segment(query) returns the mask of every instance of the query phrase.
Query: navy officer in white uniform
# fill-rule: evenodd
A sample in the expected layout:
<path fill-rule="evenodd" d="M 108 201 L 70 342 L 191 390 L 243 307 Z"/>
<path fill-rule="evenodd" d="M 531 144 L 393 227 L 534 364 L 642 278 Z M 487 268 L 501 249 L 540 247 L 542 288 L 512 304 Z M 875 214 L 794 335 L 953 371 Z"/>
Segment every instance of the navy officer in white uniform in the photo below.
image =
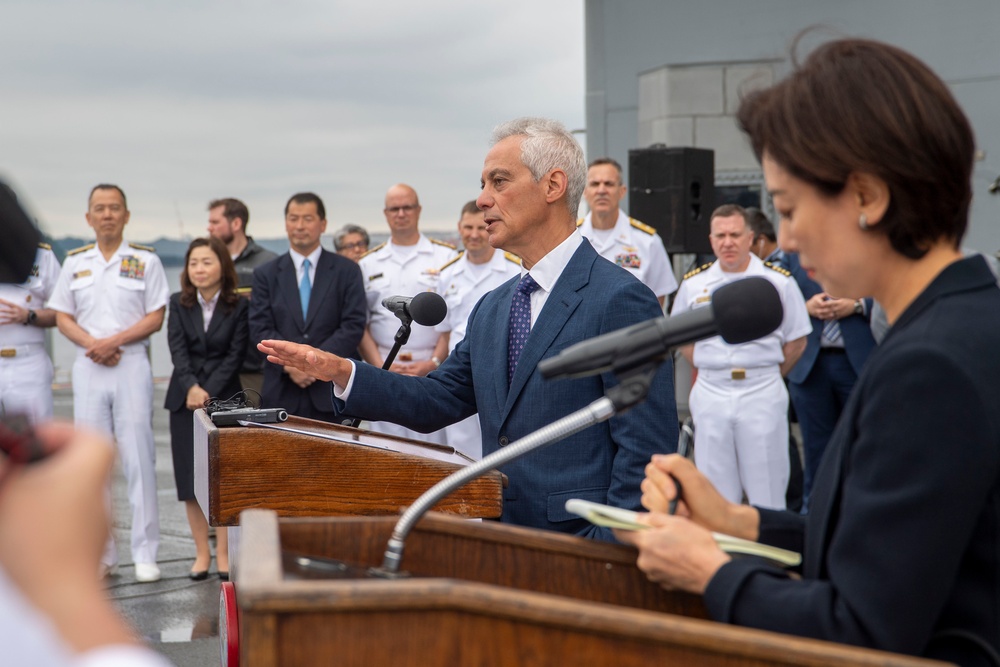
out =
<path fill-rule="evenodd" d="M 439 289 L 447 305 L 446 318 L 434 328 L 447 339 L 448 355 L 465 336 L 469 317 L 474 307 L 484 295 L 513 277 L 520 275 L 521 265 L 520 259 L 511 253 L 495 249 L 489 243 L 489 236 L 483 213 L 473 200 L 463 206 L 458 227 L 463 249 L 459 255 L 441 268 L 439 279 Z M 444 428 L 447 444 L 475 459 L 482 458 L 482 435 L 477 414 Z"/>
<path fill-rule="evenodd" d="M 368 324 L 358 350 L 365 361 L 380 368 L 393 345 L 400 323 L 393 313 L 382 307 L 381 300 L 393 296 L 412 296 L 425 291 L 438 291 L 438 269 L 457 255 L 455 246 L 423 236 L 418 227 L 421 208 L 416 191 L 408 185 L 398 184 L 388 189 L 385 199 L 384 214 L 390 230 L 390 240 L 372 249 L 359 259 L 368 307 Z M 408 343 L 400 349 L 390 370 L 405 375 L 424 376 L 438 367 L 447 354 L 447 342 L 434 328 L 413 323 Z M 424 434 L 387 422 L 372 422 L 372 430 L 439 444 L 445 444 L 444 430 Z"/>
<path fill-rule="evenodd" d="M 53 417 L 52 385 L 53 367 L 45 346 L 45 328 L 55 326 L 55 312 L 43 306 L 54 289 L 60 273 L 60 265 L 50 246 L 42 242 L 36 250 L 35 260 L 28 280 L 20 285 L 0 284 L 0 415 L 25 414 L 33 423 Z"/>
<path fill-rule="evenodd" d="M 766 264 L 750 252 L 753 236 L 743 207 L 727 203 L 712 213 L 710 241 L 717 260 L 685 275 L 675 298 L 671 315 L 709 306 L 715 289 L 750 276 L 763 276 L 776 286 L 784 309 L 783 321 L 776 331 L 760 339 L 737 345 L 730 345 L 717 336 L 680 349 L 698 372 L 688 401 L 695 428 L 695 464 L 728 501 L 740 503 L 745 495 L 751 505 L 784 510 L 790 467 L 788 452 L 788 393 L 782 378 L 800 358 L 812 327 L 799 286 L 784 268 Z"/>
<path fill-rule="evenodd" d="M 587 238 L 602 257 L 627 270 L 653 291 L 662 307 L 667 296 L 677 290 L 678 284 L 661 238 L 653 227 L 629 217 L 618 206 L 627 189 L 622 180 L 622 170 L 620 164 L 612 158 L 597 158 L 589 164 L 584 196 L 591 211 L 577 223 L 583 236 Z"/>
<path fill-rule="evenodd" d="M 61 276 L 47 306 L 56 311 L 58 329 L 78 347 L 72 374 L 75 422 L 113 433 L 127 483 L 132 514 L 131 547 L 136 579 L 141 582 L 157 581 L 161 575 L 156 563 L 159 538 L 159 529 L 152 416 L 152 375 L 148 353 L 149 336 L 161 328 L 169 293 L 163 266 L 151 248 L 125 242 L 122 234 L 130 216 L 123 191 L 115 185 L 100 184 L 91 191 L 86 219 L 96 236 L 96 242 L 68 253 Z M 118 557 L 114 541 L 110 537 L 101 561 L 104 574 L 114 569 Z"/>

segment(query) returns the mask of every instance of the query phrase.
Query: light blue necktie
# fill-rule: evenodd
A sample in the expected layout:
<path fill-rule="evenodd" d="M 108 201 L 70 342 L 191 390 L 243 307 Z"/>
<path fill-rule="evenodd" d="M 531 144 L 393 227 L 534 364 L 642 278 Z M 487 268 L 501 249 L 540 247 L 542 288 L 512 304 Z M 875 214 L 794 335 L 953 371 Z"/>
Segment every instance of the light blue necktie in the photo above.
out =
<path fill-rule="evenodd" d="M 308 258 L 303 261 L 303 275 L 299 285 L 299 292 L 303 318 L 304 321 L 308 312 L 308 308 L 311 291 L 311 283 L 309 273 L 311 264 Z"/>
<path fill-rule="evenodd" d="M 518 360 L 526 342 L 531 326 L 531 315 L 530 294 L 540 287 L 529 274 L 525 274 L 517 286 L 512 301 L 509 320 L 508 358 L 508 384 L 512 380 Z"/>

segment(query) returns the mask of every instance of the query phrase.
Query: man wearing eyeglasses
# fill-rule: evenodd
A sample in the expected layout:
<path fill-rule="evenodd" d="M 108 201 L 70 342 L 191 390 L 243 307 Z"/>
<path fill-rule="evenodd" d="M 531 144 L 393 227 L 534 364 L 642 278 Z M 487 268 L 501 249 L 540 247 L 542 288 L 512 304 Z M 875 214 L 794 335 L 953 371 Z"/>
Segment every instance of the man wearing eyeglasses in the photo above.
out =
<path fill-rule="evenodd" d="M 390 231 L 390 240 L 371 250 L 359 260 L 368 304 L 368 325 L 359 349 L 362 359 L 380 368 L 393 345 L 400 322 L 391 312 L 381 306 L 383 298 L 399 295 L 412 296 L 425 291 L 437 291 L 439 268 L 457 256 L 455 246 L 431 239 L 420 233 L 418 226 L 421 209 L 416 191 L 408 185 L 396 184 L 386 192 L 384 212 Z M 447 337 L 428 327 L 413 323 L 408 343 L 399 352 L 390 370 L 404 375 L 423 376 L 437 368 L 448 353 Z M 388 422 L 375 422 L 374 430 L 444 445 L 445 438 L 443 430 L 426 435 Z"/>

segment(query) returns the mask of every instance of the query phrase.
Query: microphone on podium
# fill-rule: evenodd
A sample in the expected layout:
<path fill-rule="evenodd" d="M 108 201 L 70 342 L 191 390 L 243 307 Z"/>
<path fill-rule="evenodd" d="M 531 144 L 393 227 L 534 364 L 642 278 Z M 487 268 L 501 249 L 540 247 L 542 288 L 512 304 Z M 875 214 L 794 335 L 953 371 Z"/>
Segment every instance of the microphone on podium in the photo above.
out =
<path fill-rule="evenodd" d="M 422 292 L 412 297 L 398 296 L 388 297 L 382 300 L 382 306 L 391 312 L 403 322 L 413 322 L 426 326 L 434 326 L 442 322 L 447 312 L 447 304 L 441 296 L 433 292 Z"/>
<path fill-rule="evenodd" d="M 394 528 L 385 552 L 382 566 L 371 571 L 377 576 L 400 577 L 400 566 L 407 536 L 419 519 L 443 498 L 466 483 L 500 466 L 608 419 L 645 399 L 653 375 L 670 349 L 720 334 L 729 343 L 742 343 L 767 335 L 781 324 L 783 309 L 776 288 L 764 278 L 752 277 L 723 286 L 713 293 L 711 306 L 670 318 L 659 317 L 579 343 L 540 363 L 539 369 L 545 377 L 578 377 L 609 371 L 614 371 L 620 382 L 591 404 L 504 447 L 444 478 L 419 497 L 403 514 Z"/>
<path fill-rule="evenodd" d="M 724 285 L 714 292 L 709 306 L 670 317 L 659 317 L 573 345 L 556 356 L 541 361 L 537 368 L 546 379 L 582 377 L 610 371 L 623 371 L 666 357 L 672 349 L 718 335 L 731 344 L 745 343 L 769 334 L 780 326 L 783 315 L 782 303 L 774 285 L 763 277 L 751 277 Z"/>
<path fill-rule="evenodd" d="M 388 370 L 394 361 L 401 347 L 406 344 L 410 336 L 412 323 L 425 326 L 434 326 L 442 322 L 447 313 L 447 304 L 441 296 L 433 292 L 422 292 L 412 297 L 400 296 L 393 296 L 384 298 L 381 303 L 383 307 L 390 311 L 402 322 L 394 338 L 393 346 L 385 358 L 382 366 L 382 370 Z M 357 428 L 362 420 L 358 418 L 349 418 L 342 421 L 346 425 Z"/>

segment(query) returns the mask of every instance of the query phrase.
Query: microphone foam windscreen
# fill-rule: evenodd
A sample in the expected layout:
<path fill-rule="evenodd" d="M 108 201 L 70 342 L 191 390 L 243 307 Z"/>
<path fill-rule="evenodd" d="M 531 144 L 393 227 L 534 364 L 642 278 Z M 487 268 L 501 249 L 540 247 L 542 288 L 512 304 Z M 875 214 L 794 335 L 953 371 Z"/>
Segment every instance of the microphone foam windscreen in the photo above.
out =
<path fill-rule="evenodd" d="M 780 326 L 783 316 L 783 308 L 778 292 L 774 285 L 763 277 L 751 277 L 730 283 L 716 290 L 712 296 L 712 308 L 719 334 L 727 343 L 736 344 L 748 342 L 770 334 Z"/>
<path fill-rule="evenodd" d="M 413 297 L 408 307 L 408 311 L 414 322 L 421 325 L 428 326 L 434 326 L 440 323 L 444 318 L 447 313 L 447 307 L 446 303 L 442 297 L 436 293 L 432 292 L 421 292 Z"/>

